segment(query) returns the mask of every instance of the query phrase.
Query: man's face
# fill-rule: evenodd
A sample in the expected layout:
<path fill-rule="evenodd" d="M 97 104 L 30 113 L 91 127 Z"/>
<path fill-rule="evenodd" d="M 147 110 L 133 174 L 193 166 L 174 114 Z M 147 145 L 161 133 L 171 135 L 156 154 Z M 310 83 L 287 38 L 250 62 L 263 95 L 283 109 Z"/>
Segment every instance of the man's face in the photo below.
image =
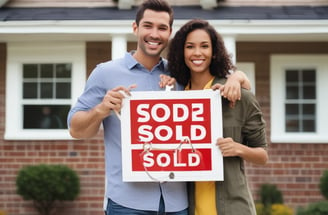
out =
<path fill-rule="evenodd" d="M 165 49 L 167 45 L 172 31 L 169 24 L 170 18 L 169 14 L 165 12 L 159 12 L 151 10 L 145 10 L 143 18 L 139 21 L 139 26 L 135 23 L 133 23 L 133 30 L 138 39 L 138 51 L 142 51 L 142 55 L 154 57 L 160 56 L 161 52 Z"/>

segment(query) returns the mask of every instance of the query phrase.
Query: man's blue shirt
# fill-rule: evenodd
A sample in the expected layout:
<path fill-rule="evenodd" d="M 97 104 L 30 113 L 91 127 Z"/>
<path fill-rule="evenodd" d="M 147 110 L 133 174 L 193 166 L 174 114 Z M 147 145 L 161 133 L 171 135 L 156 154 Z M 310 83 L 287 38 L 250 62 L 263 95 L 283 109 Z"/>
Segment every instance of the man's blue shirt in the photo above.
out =
<path fill-rule="evenodd" d="M 180 211 L 188 207 L 186 184 L 182 182 L 169 182 L 165 183 L 151 182 L 122 182 L 122 167 L 121 144 L 121 128 L 120 120 L 114 113 L 103 120 L 105 150 L 106 182 L 106 197 L 123 206 L 136 209 L 157 211 L 159 204 L 161 191 L 165 202 L 165 208 L 167 212 Z M 150 71 L 136 61 L 133 57 L 131 53 L 126 53 L 123 58 L 99 64 L 93 71 L 88 79 L 83 93 L 78 99 L 77 103 L 70 111 L 68 117 L 68 126 L 74 113 L 78 111 L 86 111 L 91 109 L 101 102 L 107 91 L 115 87 L 120 86 L 128 87 L 134 83 L 138 86 L 132 91 L 153 91 L 164 90 L 159 87 L 160 78 L 160 74 L 169 74 L 167 70 L 167 62 L 163 59 Z"/>

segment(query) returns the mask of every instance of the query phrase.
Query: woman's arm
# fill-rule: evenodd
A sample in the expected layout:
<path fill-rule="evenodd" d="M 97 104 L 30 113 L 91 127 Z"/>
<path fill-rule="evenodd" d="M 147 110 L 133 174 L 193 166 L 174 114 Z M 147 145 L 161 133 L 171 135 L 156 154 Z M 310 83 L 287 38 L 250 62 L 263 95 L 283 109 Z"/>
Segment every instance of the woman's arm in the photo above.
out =
<path fill-rule="evenodd" d="M 260 147 L 255 147 L 253 148 L 236 142 L 231 138 L 218 138 L 217 143 L 217 144 L 220 149 L 222 153 L 223 157 L 227 157 L 238 156 L 242 158 L 246 161 L 256 164 L 263 165 L 267 163 L 268 159 L 268 154 L 266 150 L 264 148 Z"/>

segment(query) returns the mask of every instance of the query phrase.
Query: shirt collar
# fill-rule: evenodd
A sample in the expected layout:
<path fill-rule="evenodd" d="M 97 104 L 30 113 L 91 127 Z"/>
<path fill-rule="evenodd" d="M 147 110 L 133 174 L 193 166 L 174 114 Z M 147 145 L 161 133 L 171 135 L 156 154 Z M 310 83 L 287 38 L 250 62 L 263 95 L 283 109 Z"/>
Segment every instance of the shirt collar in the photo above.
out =
<path fill-rule="evenodd" d="M 212 83 L 215 77 L 213 77 L 204 87 L 203 89 L 210 89 L 212 85 Z M 190 90 L 190 80 L 188 85 L 187 83 L 187 87 L 186 85 L 185 90 Z"/>
<path fill-rule="evenodd" d="M 137 65 L 142 65 L 133 57 L 133 53 L 134 55 L 135 51 L 130 51 L 132 52 L 127 52 L 125 55 L 125 60 L 128 67 L 130 69 L 134 68 Z M 163 70 L 166 64 L 166 60 L 161 57 L 158 64 L 153 68 L 158 67 Z"/>

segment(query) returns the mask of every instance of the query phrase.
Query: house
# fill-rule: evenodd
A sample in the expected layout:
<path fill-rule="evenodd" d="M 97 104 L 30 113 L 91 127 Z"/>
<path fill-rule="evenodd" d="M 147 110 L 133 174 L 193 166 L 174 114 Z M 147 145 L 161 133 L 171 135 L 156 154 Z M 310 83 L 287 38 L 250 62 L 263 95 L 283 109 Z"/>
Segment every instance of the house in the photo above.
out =
<path fill-rule="evenodd" d="M 104 171 L 102 133 L 90 140 L 75 140 L 70 137 L 66 128 L 66 119 L 67 111 L 82 91 L 87 77 L 97 63 L 120 57 L 125 51 L 135 49 L 136 43 L 131 26 L 134 19 L 135 7 L 141 0 L 60 0 L 56 1 L 44 0 L 2 0 L 0 10 L 0 210 L 4 210 L 11 215 L 36 215 L 31 202 L 25 201 L 16 193 L 15 181 L 18 170 L 25 165 L 44 163 L 66 164 L 78 172 L 81 180 L 81 193 L 77 201 L 65 203 L 63 207 L 58 209 L 62 215 L 89 215 L 102 214 L 102 203 L 104 191 Z M 190 18 L 201 18 L 209 20 L 221 34 L 239 69 L 245 71 L 252 82 L 254 92 L 262 107 L 267 125 L 270 161 L 266 166 L 246 165 L 251 189 L 256 200 L 259 186 L 264 183 L 276 184 L 283 193 L 285 204 L 296 209 L 323 198 L 318 188 L 318 184 L 323 171 L 328 169 L 328 114 L 327 110 L 328 74 L 328 0 L 297 0 L 293 1 L 271 0 L 189 0 L 171 0 L 175 13 L 174 32 Z M 50 110 L 54 114 L 49 118 Z M 40 122 L 44 114 L 45 120 Z"/>

